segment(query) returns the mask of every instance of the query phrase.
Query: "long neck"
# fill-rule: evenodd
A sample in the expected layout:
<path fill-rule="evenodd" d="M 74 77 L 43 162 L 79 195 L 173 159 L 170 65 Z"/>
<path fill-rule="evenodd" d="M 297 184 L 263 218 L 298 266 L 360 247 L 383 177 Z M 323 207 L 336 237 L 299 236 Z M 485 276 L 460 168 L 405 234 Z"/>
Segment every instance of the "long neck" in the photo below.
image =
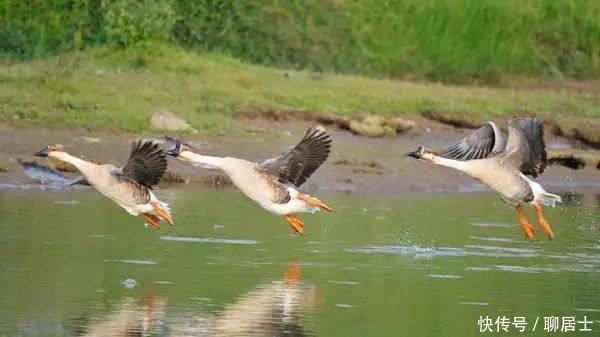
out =
<path fill-rule="evenodd" d="M 185 161 L 195 164 L 206 165 L 213 168 L 222 168 L 223 158 L 220 157 L 208 156 L 197 154 L 190 151 L 183 151 L 179 154 L 179 158 Z"/>
<path fill-rule="evenodd" d="M 86 161 L 62 151 L 54 151 L 47 156 L 52 157 L 71 164 L 76 167 L 79 171 L 85 175 L 89 172 L 89 169 L 97 165 Z"/>
<path fill-rule="evenodd" d="M 434 164 L 435 164 L 452 168 L 467 173 L 469 173 L 469 167 L 465 161 L 461 161 L 449 159 L 437 156 L 433 156 L 431 160 Z"/>

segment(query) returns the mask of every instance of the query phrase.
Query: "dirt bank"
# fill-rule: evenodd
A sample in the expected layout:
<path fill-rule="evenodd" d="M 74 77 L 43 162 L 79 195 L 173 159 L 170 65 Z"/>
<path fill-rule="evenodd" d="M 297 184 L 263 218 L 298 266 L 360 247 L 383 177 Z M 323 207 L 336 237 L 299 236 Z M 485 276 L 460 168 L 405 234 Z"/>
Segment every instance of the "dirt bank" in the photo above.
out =
<path fill-rule="evenodd" d="M 303 187 L 306 192 L 340 191 L 352 193 L 372 193 L 392 196 L 405 193 L 485 190 L 484 186 L 460 173 L 419 162 L 403 155 L 423 143 L 434 149 L 449 144 L 469 134 L 471 130 L 459 129 L 416 116 L 416 127 L 396 137 L 390 138 L 372 138 L 354 135 L 349 132 L 335 128 L 330 129 L 334 142 L 332 154 L 330 158 Z M 131 141 L 141 136 L 132 134 L 99 131 L 35 128 L 17 128 L 9 126 L 0 126 L 0 140 L 3 145 L 0 151 L 0 183 L 31 183 L 30 179 L 24 175 L 18 163 L 18 159 L 44 161 L 31 155 L 47 144 L 63 144 L 67 151 L 91 160 L 116 164 L 124 163 L 127 158 Z M 216 136 L 187 136 L 186 140 L 206 154 L 237 157 L 260 161 L 277 155 L 291 148 L 302 136 L 304 132 L 313 122 L 289 119 L 279 122 L 262 118 L 241 120 L 252 131 L 248 136 L 234 137 L 224 135 Z M 600 191 L 600 171 L 589 164 L 584 169 L 574 170 L 553 164 L 539 180 L 551 191 L 561 192 L 572 191 Z M 171 159 L 168 170 L 177 178 L 182 178 L 191 184 L 203 186 L 228 186 L 228 180 L 216 171 L 196 168 Z M 571 148 L 572 144 L 563 138 L 546 135 L 548 149 L 563 150 Z M 142 137 L 162 139 L 161 134 L 146 134 Z"/>

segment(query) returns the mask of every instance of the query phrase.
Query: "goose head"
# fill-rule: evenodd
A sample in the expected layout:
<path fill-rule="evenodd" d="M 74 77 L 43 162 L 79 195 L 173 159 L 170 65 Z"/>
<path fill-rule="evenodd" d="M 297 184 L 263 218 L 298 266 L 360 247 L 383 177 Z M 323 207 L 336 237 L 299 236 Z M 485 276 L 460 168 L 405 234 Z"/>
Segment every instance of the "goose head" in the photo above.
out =
<path fill-rule="evenodd" d="M 409 152 L 405 154 L 407 156 L 423 160 L 432 160 L 435 154 L 435 152 L 426 148 L 420 145 L 416 151 Z"/>
<path fill-rule="evenodd" d="M 174 157 L 179 157 L 180 153 L 184 151 L 190 151 L 190 147 L 189 146 L 178 139 L 169 136 L 165 136 L 165 137 L 171 144 L 171 145 L 170 149 L 165 152 L 168 155 L 170 155 Z"/>
<path fill-rule="evenodd" d="M 47 157 L 54 153 L 59 152 L 64 152 L 64 148 L 60 145 L 55 145 L 53 146 L 47 146 L 42 149 L 41 150 L 34 153 L 34 156 L 43 157 Z"/>

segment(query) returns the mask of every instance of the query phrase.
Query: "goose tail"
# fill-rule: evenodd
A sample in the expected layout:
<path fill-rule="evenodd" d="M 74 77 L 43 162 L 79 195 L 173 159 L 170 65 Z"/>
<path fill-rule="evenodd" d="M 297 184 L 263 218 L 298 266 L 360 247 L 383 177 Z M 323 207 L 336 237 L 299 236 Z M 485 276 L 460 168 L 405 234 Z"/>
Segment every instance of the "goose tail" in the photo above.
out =
<path fill-rule="evenodd" d="M 562 198 L 559 196 L 548 192 L 543 189 L 539 184 L 534 182 L 530 182 L 530 186 L 531 186 L 534 197 L 532 203 L 539 203 L 545 206 L 555 207 L 556 203 L 562 202 Z"/>

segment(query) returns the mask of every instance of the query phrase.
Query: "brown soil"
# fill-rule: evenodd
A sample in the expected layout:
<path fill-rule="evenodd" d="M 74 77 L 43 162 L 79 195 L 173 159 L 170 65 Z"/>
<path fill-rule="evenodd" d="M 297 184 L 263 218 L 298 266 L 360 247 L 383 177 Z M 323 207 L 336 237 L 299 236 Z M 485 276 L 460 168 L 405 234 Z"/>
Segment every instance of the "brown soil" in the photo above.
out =
<path fill-rule="evenodd" d="M 410 118 L 416 122 L 416 127 L 397 137 L 389 138 L 371 138 L 354 135 L 337 127 L 328 128 L 334 141 L 331 157 L 302 188 L 305 192 L 326 191 L 341 191 L 351 193 L 368 193 L 394 195 L 418 192 L 432 192 L 485 190 L 485 187 L 461 173 L 420 162 L 404 156 L 406 152 L 411 151 L 424 144 L 431 148 L 438 148 L 452 143 L 469 134 L 472 130 L 455 128 L 417 115 Z M 31 160 L 34 152 L 49 144 L 63 144 L 66 150 L 75 155 L 98 162 L 105 162 L 120 165 L 127 159 L 131 142 L 141 136 L 133 134 L 96 131 L 35 128 L 19 128 L 0 125 L 0 141 L 3 145 L 0 154 L 0 183 L 31 183 L 18 164 L 18 159 Z M 290 149 L 302 136 L 305 130 L 315 123 L 286 117 L 278 121 L 260 116 L 251 119 L 243 118 L 242 122 L 254 131 L 247 137 L 209 136 L 186 138 L 194 147 L 206 154 L 237 157 L 258 161 L 270 158 Z M 549 167 L 539 181 L 551 191 L 588 190 L 597 192 L 600 188 L 600 176 L 598 170 L 591 165 L 577 171 L 557 165 Z M 170 158 L 169 163 L 169 181 L 204 186 L 225 186 L 231 184 L 219 171 L 197 168 Z M 572 144 L 563 138 L 547 135 L 548 150 L 569 148 Z M 162 141 L 162 135 L 148 134 L 142 136 Z"/>

